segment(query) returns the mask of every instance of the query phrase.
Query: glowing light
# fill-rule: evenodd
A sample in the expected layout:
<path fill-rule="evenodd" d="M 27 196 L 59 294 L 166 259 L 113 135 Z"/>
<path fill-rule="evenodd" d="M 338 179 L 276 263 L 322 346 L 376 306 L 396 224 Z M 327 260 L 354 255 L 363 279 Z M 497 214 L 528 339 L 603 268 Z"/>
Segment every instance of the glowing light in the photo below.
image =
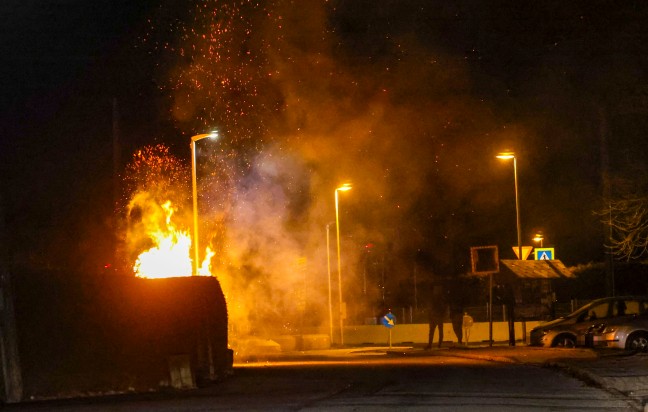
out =
<path fill-rule="evenodd" d="M 497 158 L 506 160 L 515 158 L 515 154 L 514 152 L 506 151 L 508 152 L 503 152 L 498 154 L 496 157 Z"/>
<path fill-rule="evenodd" d="M 347 191 L 352 189 L 352 187 L 350 183 L 346 183 L 336 189 L 338 191 Z"/>
<path fill-rule="evenodd" d="M 165 224 L 153 228 L 146 234 L 155 245 L 139 255 L 133 268 L 137 277 L 148 278 L 164 278 L 192 276 L 192 262 L 190 257 L 191 239 L 188 233 L 177 228 L 172 221 L 174 210 L 169 200 L 161 206 L 165 214 Z M 198 274 L 204 276 L 210 276 L 210 261 L 214 254 L 209 248 Z"/>
<path fill-rule="evenodd" d="M 197 274 L 200 276 L 211 276 L 211 259 L 214 255 L 215 257 L 215 253 L 210 247 L 206 247 L 205 257 L 201 265 L 198 270 Z"/>

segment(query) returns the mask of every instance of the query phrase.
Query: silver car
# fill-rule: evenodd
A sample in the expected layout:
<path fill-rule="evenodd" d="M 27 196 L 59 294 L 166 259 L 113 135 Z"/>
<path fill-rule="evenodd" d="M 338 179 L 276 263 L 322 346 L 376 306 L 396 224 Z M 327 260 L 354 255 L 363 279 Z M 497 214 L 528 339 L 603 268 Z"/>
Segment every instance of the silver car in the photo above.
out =
<path fill-rule="evenodd" d="M 645 352 L 648 351 L 648 312 L 642 314 L 629 316 L 610 320 L 597 326 L 590 332 L 592 345 L 595 347 L 603 347 L 614 348 Z"/>
<path fill-rule="evenodd" d="M 629 315 L 643 313 L 648 307 L 648 296 L 623 296 L 621 297 L 608 297 L 595 300 L 585 305 L 568 315 L 539 325 L 530 331 L 530 345 L 534 346 L 555 347 L 573 347 L 584 342 L 582 337 L 603 323 L 612 319 Z"/>

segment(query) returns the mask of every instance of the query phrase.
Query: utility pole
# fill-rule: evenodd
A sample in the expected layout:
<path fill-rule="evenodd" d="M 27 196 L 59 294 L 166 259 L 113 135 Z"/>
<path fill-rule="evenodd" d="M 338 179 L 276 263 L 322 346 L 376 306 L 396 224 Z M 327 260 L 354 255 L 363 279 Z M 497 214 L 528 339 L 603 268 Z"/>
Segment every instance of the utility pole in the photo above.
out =
<path fill-rule="evenodd" d="M 112 203 L 113 207 L 112 214 L 112 232 L 113 246 L 112 269 L 116 270 L 119 255 L 118 248 L 118 241 L 119 237 L 117 233 L 119 229 L 119 217 L 118 213 L 119 209 L 120 189 L 120 172 L 121 158 L 120 135 L 120 122 L 117 98 L 113 98 L 112 105 L 112 145 L 113 149 L 112 158 L 113 162 L 112 181 Z"/>
<path fill-rule="evenodd" d="M 598 110 L 600 137 L 600 152 L 602 187 L 602 196 L 604 202 L 608 202 L 608 207 L 611 200 L 611 183 L 609 167 L 609 154 L 607 138 L 607 116 L 604 108 L 599 106 Z M 606 282 L 606 288 L 608 292 L 608 296 L 615 296 L 615 288 L 614 257 L 611 251 L 606 251 L 605 256 Z M 612 244 L 611 240 L 612 236 L 612 228 L 610 224 L 608 230 L 605 236 L 609 244 Z M 610 220 L 612 219 L 610 206 Z"/>

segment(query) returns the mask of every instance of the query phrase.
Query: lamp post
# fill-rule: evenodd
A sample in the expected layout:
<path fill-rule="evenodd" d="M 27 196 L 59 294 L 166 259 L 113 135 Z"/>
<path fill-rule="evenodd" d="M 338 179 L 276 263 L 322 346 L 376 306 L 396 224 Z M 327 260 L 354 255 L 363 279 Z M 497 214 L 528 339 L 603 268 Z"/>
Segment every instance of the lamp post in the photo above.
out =
<path fill-rule="evenodd" d="M 542 233 L 543 232 L 539 232 L 537 233 L 536 233 L 533 239 L 535 242 L 539 242 L 541 249 L 543 246 L 543 241 L 544 237 Z"/>
<path fill-rule="evenodd" d="M 518 259 L 521 260 L 523 259 L 522 253 L 521 238 L 521 226 L 520 221 L 519 202 L 518 189 L 517 166 L 517 160 L 514 152 L 503 152 L 496 155 L 497 158 L 506 160 L 513 159 L 514 173 L 515 195 L 516 217 L 517 233 L 517 237 Z"/>
<path fill-rule="evenodd" d="M 340 345 L 342 346 L 344 342 L 343 328 L 344 324 L 345 311 L 343 308 L 343 296 L 342 287 L 341 264 L 340 241 L 339 209 L 338 204 L 338 191 L 347 191 L 351 189 L 351 185 L 347 183 L 335 189 L 335 202 L 336 224 L 337 250 L 338 281 L 339 303 L 339 317 L 340 339 Z"/>
<path fill-rule="evenodd" d="M 333 223 L 327 223 L 326 228 L 326 236 L 327 258 L 328 286 L 328 299 L 329 321 L 329 328 L 330 342 L 333 343 L 333 322 L 332 299 L 331 272 L 330 253 L 330 225 Z"/>
<path fill-rule="evenodd" d="M 197 190 L 196 156 L 196 142 L 203 139 L 208 138 L 214 139 L 218 138 L 218 131 L 214 131 L 207 134 L 200 134 L 192 136 L 190 145 L 192 157 L 191 156 L 192 164 L 192 185 L 193 207 L 193 234 L 194 240 L 193 242 L 194 254 L 193 276 L 197 276 L 200 263 L 199 256 L 198 231 L 198 213 Z"/>

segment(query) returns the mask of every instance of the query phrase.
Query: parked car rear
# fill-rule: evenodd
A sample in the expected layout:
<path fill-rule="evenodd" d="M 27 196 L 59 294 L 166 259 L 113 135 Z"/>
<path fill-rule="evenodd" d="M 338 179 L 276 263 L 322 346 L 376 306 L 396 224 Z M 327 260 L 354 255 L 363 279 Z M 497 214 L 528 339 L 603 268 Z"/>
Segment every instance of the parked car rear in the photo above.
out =
<path fill-rule="evenodd" d="M 534 346 L 555 347 L 573 347 L 579 344 L 585 344 L 585 337 L 588 332 L 615 318 L 623 318 L 629 315 L 637 315 L 645 312 L 648 307 L 648 296 L 623 296 L 621 297 L 608 297 L 595 300 L 583 306 L 567 316 L 556 319 L 540 325 L 530 331 L 530 345 Z"/>

